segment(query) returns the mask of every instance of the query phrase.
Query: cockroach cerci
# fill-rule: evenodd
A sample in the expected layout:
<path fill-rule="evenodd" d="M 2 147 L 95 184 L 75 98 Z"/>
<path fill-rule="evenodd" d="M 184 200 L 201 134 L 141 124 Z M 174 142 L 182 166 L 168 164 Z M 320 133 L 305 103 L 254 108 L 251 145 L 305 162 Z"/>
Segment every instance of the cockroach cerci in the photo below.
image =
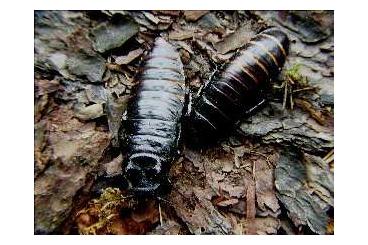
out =
<path fill-rule="evenodd" d="M 265 84 L 277 75 L 281 69 L 288 53 L 289 41 L 285 33 L 276 28 L 271 28 L 261 32 L 253 37 L 246 45 L 245 50 L 230 63 L 219 78 L 211 81 L 204 86 L 197 98 L 194 99 L 190 114 L 190 118 L 188 123 L 193 135 L 200 138 L 200 141 L 207 141 L 218 137 L 233 128 L 236 122 L 240 120 L 245 114 L 245 112 L 254 107 L 259 101 L 259 92 Z"/>
<path fill-rule="evenodd" d="M 178 52 L 166 41 L 162 38 L 157 38 L 151 52 L 147 57 L 144 63 L 143 69 L 137 80 L 137 86 L 133 92 L 134 96 L 129 102 L 126 115 L 123 119 L 122 126 L 123 130 L 121 142 L 122 148 L 126 156 L 125 162 L 123 164 L 126 177 L 129 183 L 129 188 L 136 196 L 145 196 L 156 195 L 164 191 L 168 183 L 168 173 L 170 166 L 177 154 L 181 128 L 181 119 L 185 103 L 185 80 L 183 66 Z"/>

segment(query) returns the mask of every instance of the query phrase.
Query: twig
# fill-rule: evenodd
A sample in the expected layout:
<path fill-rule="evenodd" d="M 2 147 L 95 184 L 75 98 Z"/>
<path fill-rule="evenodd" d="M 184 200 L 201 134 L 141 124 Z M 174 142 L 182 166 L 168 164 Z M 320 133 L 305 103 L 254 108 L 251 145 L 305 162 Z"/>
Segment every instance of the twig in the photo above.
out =
<path fill-rule="evenodd" d="M 290 95 L 290 107 L 292 111 L 294 106 L 293 95 L 292 97 L 293 93 L 292 87 L 291 86 L 289 91 Z"/>
<path fill-rule="evenodd" d="M 329 164 L 334 161 L 334 155 L 331 156 L 325 160 L 327 164 Z"/>
<path fill-rule="evenodd" d="M 314 90 L 317 88 L 313 87 L 307 87 L 305 88 L 304 88 L 293 90 L 294 94 L 295 93 L 303 91 Z"/>
<path fill-rule="evenodd" d="M 326 159 L 328 159 L 332 156 L 334 155 L 334 149 L 333 149 L 328 153 L 327 154 L 324 158 L 323 156 L 323 160 L 326 161 L 328 160 Z"/>
<path fill-rule="evenodd" d="M 160 224 L 161 228 L 163 225 L 163 220 L 162 216 L 160 203 L 158 203 L 159 212 Z"/>
<path fill-rule="evenodd" d="M 285 82 L 283 82 L 280 86 L 276 85 L 273 85 L 273 88 L 278 89 L 284 88 L 285 84 Z"/>
<path fill-rule="evenodd" d="M 288 80 L 292 86 L 293 85 L 295 84 L 294 80 L 289 77 L 291 76 L 288 76 Z"/>

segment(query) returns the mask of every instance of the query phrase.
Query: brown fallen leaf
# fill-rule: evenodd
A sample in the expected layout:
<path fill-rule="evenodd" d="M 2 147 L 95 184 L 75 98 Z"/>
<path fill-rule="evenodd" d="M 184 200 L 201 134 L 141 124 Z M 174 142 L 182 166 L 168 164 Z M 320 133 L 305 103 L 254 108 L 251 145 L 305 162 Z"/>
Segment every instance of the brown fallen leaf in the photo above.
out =
<path fill-rule="evenodd" d="M 35 80 L 35 91 L 37 96 L 41 96 L 42 95 L 51 93 L 57 91 L 60 87 L 60 82 L 57 80 L 48 80 L 43 79 L 39 80 Z"/>
<path fill-rule="evenodd" d="M 143 54 L 144 50 L 140 48 L 137 49 L 132 51 L 130 51 L 127 55 L 123 56 L 119 56 L 115 58 L 115 63 L 119 65 L 123 65 L 128 64 Z"/>
<path fill-rule="evenodd" d="M 219 42 L 214 45 L 215 49 L 221 54 L 225 54 L 229 52 L 230 51 L 235 50 L 245 45 L 251 38 L 254 34 L 254 30 L 253 32 L 249 24 L 246 24 L 237 29 L 235 32 L 229 35 Z"/>
<path fill-rule="evenodd" d="M 180 10 L 156 10 L 154 11 L 153 12 L 153 13 L 158 14 L 168 15 L 173 16 L 179 16 L 181 12 Z"/>
<path fill-rule="evenodd" d="M 316 110 L 313 105 L 309 102 L 305 100 L 301 99 L 294 99 L 294 101 L 295 105 L 308 112 L 312 118 L 322 125 L 325 125 L 326 121 L 321 111 Z"/>
<path fill-rule="evenodd" d="M 219 202 L 215 205 L 222 207 L 232 206 L 233 205 L 238 203 L 239 201 L 238 199 L 234 198 L 230 199 L 229 199 L 222 201 Z"/>
<path fill-rule="evenodd" d="M 94 104 L 92 105 L 91 105 L 83 107 L 79 107 L 75 108 L 75 116 L 82 120 L 88 121 L 87 120 L 95 119 L 104 115 L 103 107 L 102 104 Z"/>
<path fill-rule="evenodd" d="M 254 226 L 255 227 L 251 228 L 255 230 L 255 234 L 259 235 L 276 234 L 280 226 L 280 221 L 277 219 L 273 217 L 268 216 L 266 217 L 256 217 L 254 222 Z"/>
<path fill-rule="evenodd" d="M 157 25 L 160 21 L 161 20 L 154 15 L 146 11 L 143 12 L 143 13 L 146 18 L 152 22 Z"/>
<path fill-rule="evenodd" d="M 194 43 L 196 46 L 197 47 L 203 51 L 216 63 L 220 63 L 228 61 L 234 54 L 234 52 L 230 52 L 226 54 L 221 54 L 218 52 L 216 50 L 206 43 L 198 39 L 196 39 L 195 38 Z"/>
<path fill-rule="evenodd" d="M 264 214 L 268 214 L 276 218 L 280 212 L 280 207 L 278 203 L 278 200 L 276 196 L 276 190 L 274 184 L 274 168 L 270 168 L 266 161 L 262 159 L 258 159 L 260 160 L 256 160 L 255 169 L 255 174 L 256 196 L 257 206 Z"/>
<path fill-rule="evenodd" d="M 175 30 L 170 32 L 169 35 L 169 39 L 172 40 L 183 40 L 191 38 L 193 38 L 194 34 L 195 34 L 195 30 L 193 29 L 185 29 L 181 30 L 177 29 Z"/>
<path fill-rule="evenodd" d="M 48 94 L 45 94 L 41 96 L 35 101 L 34 108 L 35 121 L 37 122 L 38 121 L 41 119 L 49 101 L 49 97 Z"/>
<path fill-rule="evenodd" d="M 188 11 L 184 11 L 184 16 L 187 21 L 196 21 L 203 16 L 209 12 L 208 10 L 192 10 Z"/>
<path fill-rule="evenodd" d="M 122 170 L 121 168 L 121 164 L 123 160 L 123 158 L 122 154 L 119 154 L 119 156 L 115 158 L 111 161 L 107 163 L 104 164 L 105 171 L 108 176 L 111 176 L 121 174 Z"/>
<path fill-rule="evenodd" d="M 190 60 L 190 54 L 187 50 L 183 49 L 180 49 L 180 56 L 183 63 L 184 64 L 189 64 Z"/>

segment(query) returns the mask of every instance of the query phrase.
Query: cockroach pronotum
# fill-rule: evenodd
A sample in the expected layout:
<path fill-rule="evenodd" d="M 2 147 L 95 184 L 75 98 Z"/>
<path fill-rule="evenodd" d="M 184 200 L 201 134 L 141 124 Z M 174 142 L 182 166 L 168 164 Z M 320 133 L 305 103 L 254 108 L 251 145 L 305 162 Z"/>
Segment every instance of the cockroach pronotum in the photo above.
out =
<path fill-rule="evenodd" d="M 266 84 L 279 73 L 288 53 L 289 43 L 288 37 L 280 30 L 276 28 L 271 28 L 261 32 L 253 37 L 246 45 L 245 50 L 230 63 L 219 78 L 211 81 L 203 87 L 197 98 L 195 98 L 190 112 L 189 129 L 195 131 L 191 133 L 200 141 L 207 141 L 218 137 L 233 128 L 236 122 L 240 120 L 245 113 L 257 105 L 259 93 Z"/>
<path fill-rule="evenodd" d="M 156 38 L 153 49 L 146 59 L 142 71 L 137 80 L 138 83 L 135 89 L 134 96 L 128 105 L 127 111 L 122 123 L 122 134 L 121 145 L 126 157 L 124 164 L 124 170 L 131 191 L 138 196 L 142 196 L 157 195 L 165 191 L 168 183 L 168 173 L 171 164 L 175 158 L 178 151 L 178 147 L 181 129 L 180 123 L 185 103 L 185 80 L 183 66 L 178 52 L 166 41 L 162 38 Z"/>

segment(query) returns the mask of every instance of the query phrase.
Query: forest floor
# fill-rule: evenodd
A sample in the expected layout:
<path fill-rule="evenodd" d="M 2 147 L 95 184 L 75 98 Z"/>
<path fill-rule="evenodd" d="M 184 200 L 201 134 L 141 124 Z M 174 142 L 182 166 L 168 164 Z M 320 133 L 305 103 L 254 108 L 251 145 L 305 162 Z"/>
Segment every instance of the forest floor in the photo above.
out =
<path fill-rule="evenodd" d="M 334 11 L 35 11 L 35 101 L 34 182 L 35 234 L 333 234 L 334 230 L 334 150 Z M 156 37 L 162 36 L 179 50 L 190 90 L 194 94 L 207 81 L 241 50 L 253 35 L 270 26 L 276 26 L 286 32 L 291 40 L 290 52 L 281 74 L 266 93 L 267 103 L 262 109 L 238 123 L 237 130 L 211 148 L 194 150 L 183 144 L 180 156 L 173 165 L 170 174 L 172 186 L 170 193 L 163 198 L 140 203 L 120 189 L 108 188 L 97 194 L 99 176 L 121 174 L 123 156 L 119 151 L 118 133 L 121 117 L 127 105 L 142 59 L 149 52 Z"/>

